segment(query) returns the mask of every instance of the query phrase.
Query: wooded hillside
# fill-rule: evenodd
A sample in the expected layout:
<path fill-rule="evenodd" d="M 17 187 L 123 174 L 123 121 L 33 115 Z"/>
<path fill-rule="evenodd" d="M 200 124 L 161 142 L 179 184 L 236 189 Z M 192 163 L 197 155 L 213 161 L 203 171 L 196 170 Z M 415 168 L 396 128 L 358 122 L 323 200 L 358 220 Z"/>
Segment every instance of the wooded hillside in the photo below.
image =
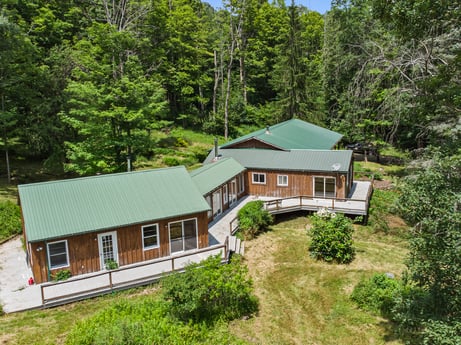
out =
<path fill-rule="evenodd" d="M 331 11 L 323 16 L 306 8 L 281 1 L 224 0 L 224 9 L 218 11 L 200 0 L 90 0 L 49 1 L 39 0 L 22 1 L 6 0 L 0 9 L 0 111 L 1 145 L 6 154 L 43 160 L 45 167 L 74 172 L 81 175 L 126 170 L 127 158 L 151 157 L 157 144 L 156 131 L 180 126 L 226 137 L 236 136 L 249 127 L 261 127 L 295 117 L 339 131 L 351 142 L 359 141 L 381 145 L 389 144 L 411 150 L 435 144 L 450 152 L 460 147 L 461 6 L 459 1 L 427 0 L 333 0 Z"/>

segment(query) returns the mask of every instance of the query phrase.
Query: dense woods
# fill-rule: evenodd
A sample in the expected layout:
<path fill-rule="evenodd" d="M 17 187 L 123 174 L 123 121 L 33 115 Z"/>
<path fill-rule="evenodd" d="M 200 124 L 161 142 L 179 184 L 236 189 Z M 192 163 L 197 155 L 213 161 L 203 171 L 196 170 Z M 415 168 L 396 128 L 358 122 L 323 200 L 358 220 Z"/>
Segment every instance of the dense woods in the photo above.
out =
<path fill-rule="evenodd" d="M 334 0 L 330 11 L 323 15 L 293 3 L 240 0 L 225 1 L 223 9 L 216 10 L 207 3 L 195 0 L 55 1 L 10 1 L 3 2 L 0 18 L 0 58 L 1 142 L 7 162 L 10 155 L 41 159 L 47 168 L 63 168 L 81 175 L 126 170 L 126 156 L 151 158 L 157 143 L 155 131 L 181 126 L 227 137 L 235 136 L 251 126 L 264 126 L 295 117 L 341 131 L 349 141 L 369 142 L 379 145 L 391 144 L 407 150 L 421 149 L 430 145 L 442 146 L 443 150 L 453 152 L 459 147 L 460 89 L 460 1 L 436 1 Z"/>

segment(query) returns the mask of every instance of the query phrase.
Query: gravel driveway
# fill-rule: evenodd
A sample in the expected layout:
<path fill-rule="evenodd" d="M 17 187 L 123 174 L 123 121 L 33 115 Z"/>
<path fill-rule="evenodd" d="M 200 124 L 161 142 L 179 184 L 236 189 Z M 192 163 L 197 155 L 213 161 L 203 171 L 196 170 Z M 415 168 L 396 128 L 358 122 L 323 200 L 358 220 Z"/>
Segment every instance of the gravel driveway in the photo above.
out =
<path fill-rule="evenodd" d="M 28 279 L 33 275 L 26 261 L 26 254 L 22 246 L 21 236 L 18 236 L 0 245 L 0 302 L 5 312 L 11 312 L 29 308 L 40 304 L 40 289 L 36 286 L 28 286 Z"/>

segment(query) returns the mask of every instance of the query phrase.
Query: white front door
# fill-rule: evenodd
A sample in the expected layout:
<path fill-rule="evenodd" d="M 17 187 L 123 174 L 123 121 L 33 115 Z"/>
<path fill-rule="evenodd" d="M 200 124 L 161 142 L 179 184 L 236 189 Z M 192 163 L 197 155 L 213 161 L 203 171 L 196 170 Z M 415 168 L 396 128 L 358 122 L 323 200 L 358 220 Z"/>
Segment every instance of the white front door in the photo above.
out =
<path fill-rule="evenodd" d="M 110 232 L 98 234 L 98 243 L 101 269 L 105 269 L 106 263 L 110 261 L 116 262 L 118 265 L 118 257 L 117 238 L 117 234 L 114 230 L 114 232 Z"/>

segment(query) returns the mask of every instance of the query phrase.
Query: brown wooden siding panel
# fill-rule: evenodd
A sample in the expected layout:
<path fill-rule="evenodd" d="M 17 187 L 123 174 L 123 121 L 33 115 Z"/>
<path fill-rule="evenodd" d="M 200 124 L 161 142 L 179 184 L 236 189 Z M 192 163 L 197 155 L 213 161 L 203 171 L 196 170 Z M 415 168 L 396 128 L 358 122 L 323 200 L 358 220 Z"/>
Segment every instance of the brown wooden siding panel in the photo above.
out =
<path fill-rule="evenodd" d="M 70 266 L 50 271 L 50 278 L 60 270 L 68 269 L 73 276 L 88 273 L 96 272 L 101 270 L 100 263 L 98 241 L 98 234 L 114 231 L 117 233 L 117 241 L 119 265 L 123 266 L 170 255 L 170 249 L 168 223 L 188 219 L 197 218 L 197 226 L 198 248 L 204 248 L 208 246 L 208 229 L 207 212 L 201 212 L 201 213 L 172 218 L 159 221 L 152 221 L 141 224 L 128 226 L 115 229 L 79 235 L 67 238 L 67 242 Z M 39 242 L 30 244 L 30 260 L 33 274 L 36 283 L 42 283 L 48 281 L 47 250 L 45 242 Z M 155 248 L 143 251 L 142 234 L 141 226 L 151 224 L 158 224 L 159 230 L 159 240 L 160 244 L 159 248 Z"/>
<path fill-rule="evenodd" d="M 336 178 L 336 198 L 345 198 L 347 188 L 345 183 L 341 177 L 343 174 L 346 179 L 345 174 L 331 173 L 313 173 L 303 172 L 258 170 L 248 170 L 247 173 L 247 183 L 246 183 L 248 194 L 252 195 L 283 198 L 302 195 L 307 196 L 313 196 L 313 182 L 315 176 L 328 177 L 332 177 Z M 257 184 L 253 183 L 253 173 L 260 173 L 265 174 L 265 184 Z M 288 175 L 288 186 L 277 186 L 277 175 Z"/>
<path fill-rule="evenodd" d="M 253 139 L 251 139 L 246 141 L 240 142 L 226 148 L 237 148 L 235 149 L 248 148 L 267 149 L 276 150 L 280 150 L 280 149 L 269 144 Z"/>

